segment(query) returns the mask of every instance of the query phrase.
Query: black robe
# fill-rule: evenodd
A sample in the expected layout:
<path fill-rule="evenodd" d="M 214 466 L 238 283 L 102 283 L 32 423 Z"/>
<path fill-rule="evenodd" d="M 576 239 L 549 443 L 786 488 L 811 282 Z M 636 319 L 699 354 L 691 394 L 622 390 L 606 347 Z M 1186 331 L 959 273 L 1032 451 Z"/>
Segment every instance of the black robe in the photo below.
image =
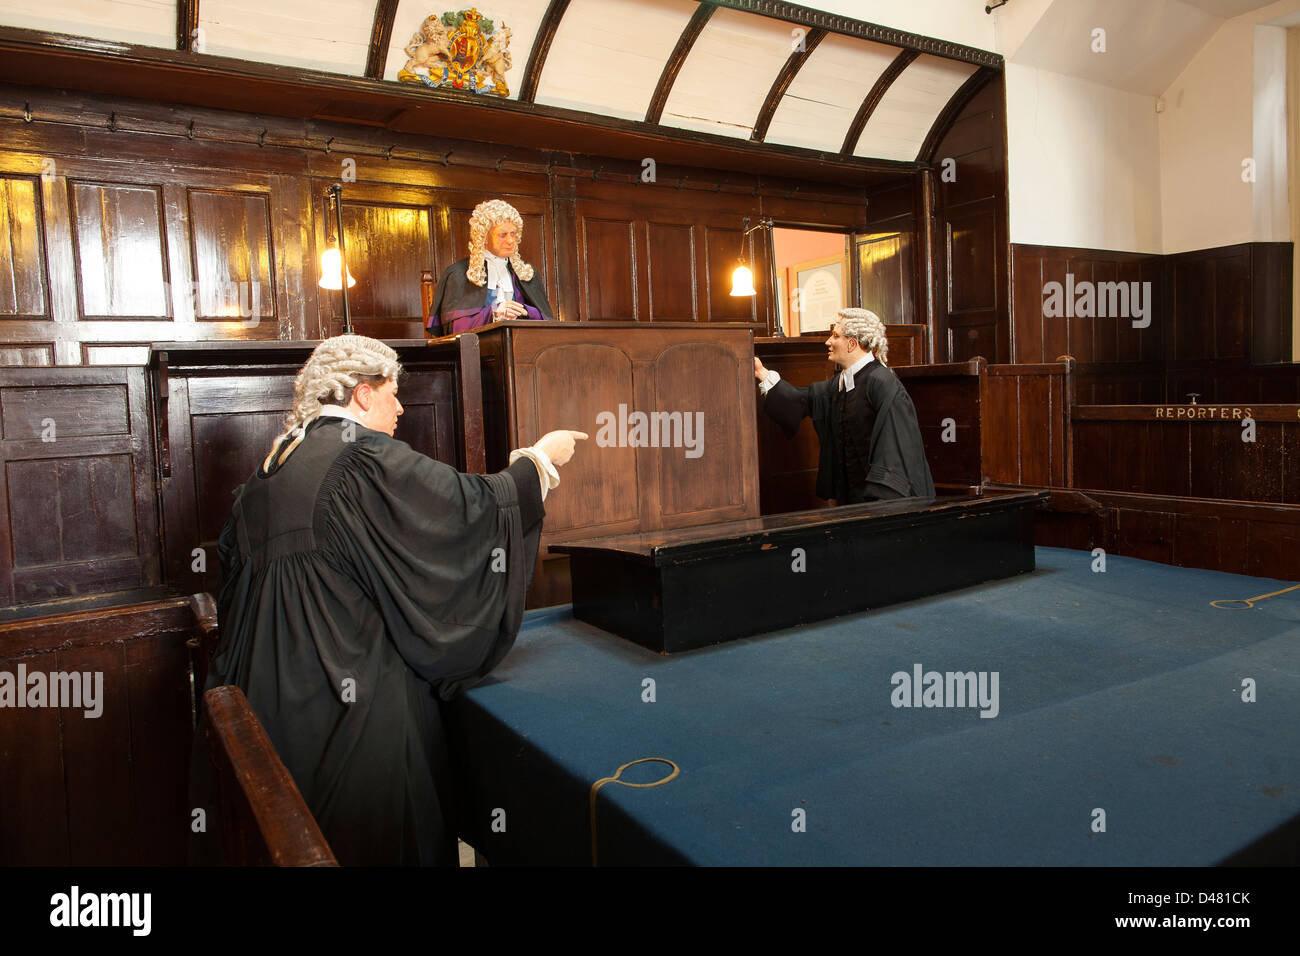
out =
<path fill-rule="evenodd" d="M 872 360 L 854 375 L 854 392 L 863 389 L 874 418 L 869 435 L 850 427 L 842 430 L 836 418 L 835 395 L 839 385 L 839 370 L 826 380 L 803 387 L 793 386 L 783 378 L 767 392 L 763 407 L 791 438 L 804 417 L 811 417 L 819 438 L 820 452 L 816 494 L 823 499 L 834 499 L 840 504 L 886 497 L 933 497 L 935 492 L 913 403 L 898 377 L 885 364 Z M 857 449 L 870 464 L 865 478 L 873 494 L 863 498 L 846 485 L 843 443 L 845 437 L 862 445 Z"/>
<path fill-rule="evenodd" d="M 478 286 L 470 282 L 467 273 L 469 260 L 467 256 L 449 266 L 440 280 L 436 299 L 426 323 L 429 333 L 434 336 L 455 334 L 486 325 L 493 321 L 490 291 L 486 286 Z M 525 319 L 552 320 L 554 316 L 540 274 L 535 270 L 533 278 L 525 282 L 517 276 L 511 264 L 506 263 L 514 284 L 514 300 L 524 305 L 526 309 Z"/>
<path fill-rule="evenodd" d="M 270 475 L 260 471 L 236 492 L 236 504 L 219 543 L 224 579 L 218 605 L 221 634 L 207 686 L 241 686 L 342 865 L 455 864 L 457 851 L 448 800 L 447 757 L 437 699 L 449 699 L 488 673 L 509 651 L 517 634 L 536 556 L 543 512 L 538 471 L 526 457 L 498 475 L 467 475 L 414 451 L 398 440 L 337 417 L 314 420 L 300 446 Z"/>

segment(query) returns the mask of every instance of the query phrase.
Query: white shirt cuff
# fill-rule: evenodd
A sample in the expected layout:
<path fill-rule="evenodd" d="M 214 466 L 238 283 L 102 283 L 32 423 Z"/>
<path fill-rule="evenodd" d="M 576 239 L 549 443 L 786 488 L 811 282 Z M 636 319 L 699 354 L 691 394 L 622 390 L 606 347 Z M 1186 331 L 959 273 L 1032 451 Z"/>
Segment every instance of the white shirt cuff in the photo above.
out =
<path fill-rule="evenodd" d="M 559 485 L 560 479 L 557 470 L 546 454 L 536 446 L 511 451 L 508 461 L 511 465 L 521 457 L 529 458 L 534 464 L 538 471 L 541 490 L 541 497 L 544 502 L 549 491 Z"/>
<path fill-rule="evenodd" d="M 776 384 L 780 381 L 780 374 L 774 370 L 768 369 L 765 379 L 759 383 L 760 393 L 764 395 Z"/>

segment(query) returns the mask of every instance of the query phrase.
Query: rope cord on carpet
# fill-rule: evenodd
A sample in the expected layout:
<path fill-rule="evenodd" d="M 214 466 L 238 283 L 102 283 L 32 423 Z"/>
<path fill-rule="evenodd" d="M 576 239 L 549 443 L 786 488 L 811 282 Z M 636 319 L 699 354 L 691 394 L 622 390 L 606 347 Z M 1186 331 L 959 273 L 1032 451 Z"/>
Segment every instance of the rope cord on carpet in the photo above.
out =
<path fill-rule="evenodd" d="M 1300 589 L 1300 583 L 1277 591 L 1245 599 L 1219 599 L 1210 602 L 1211 606 L 1221 609 L 1247 609 L 1253 607 L 1255 602 Z"/>
<path fill-rule="evenodd" d="M 592 866 L 597 866 L 597 844 L 596 801 L 599 790 L 608 783 L 614 783 L 633 788 L 652 788 L 668 783 L 680 774 L 680 768 L 672 761 L 665 758 L 649 757 L 634 760 L 619 767 L 613 776 L 597 780 L 590 789 L 589 802 Z M 671 774 L 658 781 L 647 783 L 632 783 L 620 779 L 622 773 L 631 766 L 647 762 L 658 762 L 667 764 L 673 768 Z"/>

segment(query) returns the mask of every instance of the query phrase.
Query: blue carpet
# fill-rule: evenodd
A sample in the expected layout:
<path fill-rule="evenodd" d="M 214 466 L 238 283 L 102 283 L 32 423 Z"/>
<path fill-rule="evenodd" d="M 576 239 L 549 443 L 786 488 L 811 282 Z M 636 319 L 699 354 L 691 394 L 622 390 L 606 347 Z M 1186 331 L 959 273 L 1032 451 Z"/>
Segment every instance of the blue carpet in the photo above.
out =
<path fill-rule="evenodd" d="M 665 658 L 571 618 L 568 607 L 529 613 L 515 649 L 490 679 L 458 702 L 449 725 L 460 749 L 473 754 L 464 772 L 471 832 L 493 862 L 589 862 L 588 787 L 641 756 L 670 758 L 681 770 L 677 779 L 647 790 L 607 785 L 599 793 L 597 837 L 601 863 L 968 865 L 1204 865 L 1220 862 L 1300 814 L 1300 590 L 1269 598 L 1246 610 L 1216 610 L 1210 600 L 1253 597 L 1288 587 L 1288 583 L 1109 557 L 1106 573 L 1093 573 L 1089 552 L 1037 548 L 1038 570 L 1031 575 Z M 978 707 L 894 707 L 891 674 L 923 670 L 998 672 L 998 716 L 982 719 Z M 666 775 L 662 764 L 631 767 L 624 779 L 649 782 Z M 482 826 L 493 809 L 504 810 L 504 830 Z M 1242 702 L 1244 678 L 1255 680 L 1257 702 Z M 655 702 L 643 701 L 645 678 L 654 680 Z M 1096 809 L 1104 811 L 1105 832 L 1095 830 Z"/>

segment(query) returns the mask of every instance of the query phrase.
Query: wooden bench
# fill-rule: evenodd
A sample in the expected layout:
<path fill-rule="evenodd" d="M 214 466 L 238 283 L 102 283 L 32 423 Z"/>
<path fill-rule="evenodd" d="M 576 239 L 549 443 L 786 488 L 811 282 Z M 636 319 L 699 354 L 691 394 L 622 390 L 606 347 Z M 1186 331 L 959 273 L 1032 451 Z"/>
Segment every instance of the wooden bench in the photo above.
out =
<path fill-rule="evenodd" d="M 216 626 L 210 596 L 189 597 L 151 588 L 0 609 L 0 671 L 6 682 L 24 677 L 45 683 L 51 695 L 0 711 L 0 866 L 177 866 L 186 863 L 190 813 L 186 784 L 194 733 L 193 688 Z M 60 700 L 54 700 L 55 674 L 59 676 Z"/>
<path fill-rule="evenodd" d="M 682 651 L 931 595 L 1034 570 L 1034 512 L 1048 497 L 1046 491 L 1010 494 L 883 501 L 691 527 L 552 544 L 552 550 L 571 555 L 574 617 L 662 653 Z"/>
<path fill-rule="evenodd" d="M 337 861 L 295 783 L 239 687 L 223 686 L 210 689 L 204 696 L 212 758 L 216 768 L 223 861 L 229 865 L 314 866 L 338 866 Z"/>

